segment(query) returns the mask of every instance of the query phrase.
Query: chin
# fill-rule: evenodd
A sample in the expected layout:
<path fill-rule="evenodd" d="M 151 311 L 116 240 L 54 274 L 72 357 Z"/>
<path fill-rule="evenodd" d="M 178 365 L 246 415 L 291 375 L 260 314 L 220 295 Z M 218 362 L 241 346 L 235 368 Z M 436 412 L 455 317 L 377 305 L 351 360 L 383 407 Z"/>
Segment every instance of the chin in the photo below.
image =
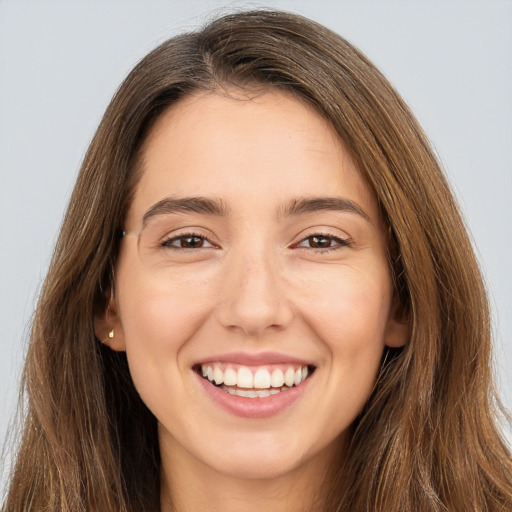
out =
<path fill-rule="evenodd" d="M 325 463 L 333 452 L 332 443 L 326 446 L 317 441 L 304 439 L 295 439 L 289 434 L 279 429 L 277 433 L 263 432 L 252 435 L 245 435 L 229 436 L 229 443 L 222 443 L 219 439 L 217 442 L 210 438 L 211 447 L 216 447 L 215 451 L 208 450 L 209 454 L 203 453 L 203 461 L 217 472 L 236 479 L 256 480 L 277 479 L 315 464 L 321 460 Z M 217 449 L 223 444 L 227 448 L 223 450 Z M 321 466 L 326 467 L 322 462 Z"/>
<path fill-rule="evenodd" d="M 237 460 L 217 460 L 213 469 L 222 474 L 231 478 L 245 480 L 262 480 L 277 479 L 286 475 L 294 471 L 305 462 L 299 457 L 289 460 L 284 458 L 278 454 L 273 454 L 267 453 L 263 454 L 260 452 L 256 453 L 238 454 Z"/>

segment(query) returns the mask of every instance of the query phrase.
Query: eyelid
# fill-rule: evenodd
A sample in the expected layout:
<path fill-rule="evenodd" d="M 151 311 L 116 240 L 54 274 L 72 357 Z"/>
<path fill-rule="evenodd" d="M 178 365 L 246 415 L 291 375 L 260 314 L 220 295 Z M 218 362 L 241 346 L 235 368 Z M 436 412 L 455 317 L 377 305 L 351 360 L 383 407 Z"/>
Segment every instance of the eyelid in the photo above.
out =
<path fill-rule="evenodd" d="M 290 245 L 291 248 L 308 250 L 306 251 L 325 252 L 343 249 L 343 248 L 352 247 L 354 243 L 353 239 L 347 235 L 344 236 L 323 230 L 312 230 L 311 232 L 301 235 L 299 240 Z M 338 243 L 331 247 L 323 248 L 305 247 L 300 245 L 305 241 L 316 236 L 330 239 Z"/>
<path fill-rule="evenodd" d="M 309 251 L 324 252 L 346 248 L 354 245 L 354 241 L 348 234 L 338 232 L 334 233 L 327 228 L 318 227 L 304 230 L 289 247 L 296 249 L 303 249 Z M 187 250 L 196 251 L 199 249 L 209 249 L 213 248 L 217 249 L 221 248 L 220 244 L 216 243 L 213 234 L 205 233 L 206 229 L 189 226 L 171 231 L 161 237 L 157 243 L 158 247 L 163 249 L 167 248 L 180 250 L 182 251 Z M 188 237 L 196 237 L 205 240 L 209 245 L 206 247 L 191 248 L 174 246 L 170 244 L 177 240 Z M 334 246 L 323 248 L 307 247 L 300 245 L 309 239 L 316 236 L 329 239 L 335 242 Z"/>
<path fill-rule="evenodd" d="M 162 237 L 158 243 L 158 246 L 163 249 L 169 248 L 179 250 L 190 250 L 194 251 L 200 249 L 208 249 L 212 248 L 217 249 L 221 247 L 219 245 L 212 241 L 212 237 L 203 233 L 199 232 L 199 230 L 191 229 L 190 230 L 184 231 L 180 233 L 169 233 Z M 196 237 L 205 240 L 210 245 L 207 247 L 193 248 L 179 247 L 171 245 L 171 242 L 181 239 L 189 237 Z"/>

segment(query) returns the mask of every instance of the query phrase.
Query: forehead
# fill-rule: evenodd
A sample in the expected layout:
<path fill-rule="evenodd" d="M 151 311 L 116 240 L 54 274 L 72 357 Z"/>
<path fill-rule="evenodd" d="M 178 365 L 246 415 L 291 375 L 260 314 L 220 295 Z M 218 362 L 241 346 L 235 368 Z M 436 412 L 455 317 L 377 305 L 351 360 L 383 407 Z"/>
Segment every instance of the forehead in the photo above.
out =
<path fill-rule="evenodd" d="M 141 175 L 128 216 L 128 223 L 137 222 L 148 207 L 167 196 L 220 198 L 237 209 L 274 207 L 295 197 L 346 195 L 363 204 L 370 217 L 378 217 L 377 203 L 371 190 L 357 168 L 354 160 L 329 122 L 312 107 L 289 93 L 272 90 L 251 96 L 233 92 L 229 95 L 211 92 L 188 96 L 166 110 L 152 127 L 141 150 Z"/>

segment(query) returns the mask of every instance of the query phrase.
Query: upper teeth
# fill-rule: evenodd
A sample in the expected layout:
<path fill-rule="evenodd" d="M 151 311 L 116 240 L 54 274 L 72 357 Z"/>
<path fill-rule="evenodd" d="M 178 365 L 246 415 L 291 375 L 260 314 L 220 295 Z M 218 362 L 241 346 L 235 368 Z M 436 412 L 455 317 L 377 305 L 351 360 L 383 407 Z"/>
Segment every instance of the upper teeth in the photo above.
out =
<path fill-rule="evenodd" d="M 308 375 L 308 366 L 303 366 L 273 367 L 250 367 L 238 365 L 229 365 L 223 369 L 220 363 L 201 364 L 202 375 L 210 381 L 217 385 L 236 386 L 240 388 L 245 388 L 266 389 L 297 385 L 304 381 Z"/>

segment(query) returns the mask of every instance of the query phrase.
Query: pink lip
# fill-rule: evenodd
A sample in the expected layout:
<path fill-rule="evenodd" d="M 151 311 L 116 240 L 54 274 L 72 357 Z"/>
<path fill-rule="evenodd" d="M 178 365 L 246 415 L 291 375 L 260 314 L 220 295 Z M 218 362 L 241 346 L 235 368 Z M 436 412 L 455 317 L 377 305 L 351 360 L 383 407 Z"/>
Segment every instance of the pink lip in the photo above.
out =
<path fill-rule="evenodd" d="M 218 354 L 197 362 L 196 364 L 201 364 L 217 362 L 222 362 L 231 363 L 248 366 L 261 366 L 267 364 L 280 364 L 278 363 L 306 366 L 311 364 L 311 362 L 284 354 L 273 352 L 263 352 L 255 354 L 240 352 L 230 352 L 232 353 Z"/>
<path fill-rule="evenodd" d="M 311 376 L 299 385 L 295 386 L 290 389 L 271 396 L 260 398 L 250 398 L 233 395 L 214 385 L 196 373 L 201 385 L 211 399 L 218 405 L 228 412 L 237 416 L 245 418 L 258 419 L 268 418 L 277 415 L 292 405 L 301 397 L 308 387 Z"/>

